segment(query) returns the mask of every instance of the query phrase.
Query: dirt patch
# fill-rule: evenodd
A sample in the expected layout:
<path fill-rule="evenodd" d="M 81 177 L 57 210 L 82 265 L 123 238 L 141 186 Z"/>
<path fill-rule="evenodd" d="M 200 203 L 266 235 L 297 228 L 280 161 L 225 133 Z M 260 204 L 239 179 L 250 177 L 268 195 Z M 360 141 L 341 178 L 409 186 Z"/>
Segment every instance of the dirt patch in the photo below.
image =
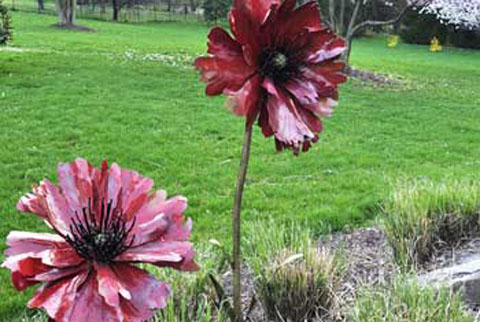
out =
<path fill-rule="evenodd" d="M 362 70 L 356 68 L 351 66 L 349 66 L 346 71 L 347 75 L 352 78 L 360 80 L 364 85 L 371 84 L 375 86 L 382 85 L 397 87 L 402 86 L 402 82 L 398 79 L 392 76 L 374 73 L 370 71 Z"/>
<path fill-rule="evenodd" d="M 325 247 L 335 251 L 339 252 L 344 259 L 345 273 L 342 279 L 340 292 L 346 301 L 352 300 L 356 290 L 361 286 L 370 285 L 377 285 L 391 280 L 394 275 L 395 269 L 393 251 L 387 240 L 383 230 L 376 228 L 364 228 L 355 230 L 349 233 L 342 233 L 334 234 L 319 241 L 319 247 Z"/>
<path fill-rule="evenodd" d="M 248 266 L 244 265 L 243 264 L 241 273 L 242 289 L 242 307 L 244 316 L 247 316 L 247 321 L 266 321 L 263 308 L 262 308 L 261 304 L 256 301 L 255 296 L 255 281 L 254 276 L 251 270 Z M 222 276 L 222 282 L 224 289 L 226 298 L 232 298 L 233 296 L 232 273 L 233 272 L 229 271 Z"/>

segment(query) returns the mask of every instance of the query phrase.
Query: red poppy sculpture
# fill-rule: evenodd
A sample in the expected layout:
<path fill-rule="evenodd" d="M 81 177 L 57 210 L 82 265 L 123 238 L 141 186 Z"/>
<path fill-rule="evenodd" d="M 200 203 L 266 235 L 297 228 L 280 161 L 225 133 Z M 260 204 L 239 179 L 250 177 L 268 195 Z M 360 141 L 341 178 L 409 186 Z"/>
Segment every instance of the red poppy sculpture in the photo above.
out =
<path fill-rule="evenodd" d="M 37 214 L 57 234 L 12 231 L 7 238 L 6 259 L 2 266 L 10 269 L 13 283 L 18 290 L 23 290 L 34 284 L 43 283 L 29 303 L 29 307 L 43 307 L 54 321 L 84 322 L 91 321 L 143 321 L 152 317 L 155 309 L 164 307 L 171 292 L 170 285 L 156 280 L 153 276 L 134 264 L 139 263 L 150 263 L 159 267 L 172 267 L 179 270 L 191 271 L 197 269 L 192 244 L 188 242 L 193 222 L 182 217 L 188 202 L 182 197 L 167 199 L 164 191 L 149 192 L 153 185 L 153 180 L 141 176 L 135 172 L 122 169 L 115 163 L 109 168 L 104 160 L 100 169 L 94 168 L 82 158 L 70 164 L 60 164 L 58 168 L 59 187 L 46 180 L 33 188 L 33 193 L 22 197 L 17 205 L 18 211 Z"/>
<path fill-rule="evenodd" d="M 338 85 L 346 81 L 346 77 L 343 73 L 344 65 L 339 59 L 346 49 L 345 42 L 322 24 L 317 1 L 313 0 L 298 6 L 296 0 L 235 0 L 229 15 L 232 36 L 222 28 L 216 27 L 211 30 L 208 39 L 208 56 L 197 58 L 194 64 L 201 74 L 203 81 L 207 84 L 206 95 L 213 96 L 222 94 L 228 96 L 227 105 L 235 114 L 246 117 L 246 125 L 234 204 L 232 213 L 233 267 L 233 296 L 235 321 L 242 321 L 241 296 L 241 208 L 243 192 L 249 160 L 253 125 L 256 119 L 266 137 L 274 136 L 277 150 L 292 149 L 296 155 L 303 151 L 308 151 L 312 143 L 318 141 L 318 135 L 323 129 L 321 118 L 330 116 L 338 100 Z"/>
<path fill-rule="evenodd" d="M 347 80 L 343 72 L 344 64 L 337 60 L 345 49 L 345 42 L 321 23 L 317 1 L 311 1 L 296 7 L 296 0 L 235 0 L 229 16 L 231 30 L 234 37 L 219 27 L 213 28 L 209 35 L 208 52 L 211 56 L 198 58 L 195 62 L 196 68 L 201 72 L 203 80 L 207 83 L 206 94 L 211 96 L 223 94 L 228 97 L 228 105 L 237 115 L 246 116 L 247 127 L 257 119 L 265 137 L 275 136 L 277 150 L 291 147 L 296 155 L 300 150 L 307 151 L 313 142 L 318 141 L 318 135 L 322 130 L 321 116 L 329 116 L 338 99 L 337 85 Z"/>

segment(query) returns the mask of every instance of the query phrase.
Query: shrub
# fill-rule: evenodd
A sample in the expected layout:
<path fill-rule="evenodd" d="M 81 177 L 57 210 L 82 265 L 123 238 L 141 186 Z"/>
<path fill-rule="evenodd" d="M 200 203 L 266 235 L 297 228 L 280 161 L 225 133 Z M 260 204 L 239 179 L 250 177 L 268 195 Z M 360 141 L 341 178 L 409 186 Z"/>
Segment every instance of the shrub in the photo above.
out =
<path fill-rule="evenodd" d="M 401 276 L 396 278 L 393 284 L 386 287 L 379 287 L 372 289 L 365 289 L 361 290 L 355 301 L 353 309 L 351 311 L 350 321 L 357 322 L 396 322 L 400 321 L 413 322 L 473 322 L 475 319 L 464 308 L 462 303 L 460 294 L 451 291 L 446 287 L 436 289 L 431 286 L 421 286 L 416 282 L 416 277 Z"/>
<path fill-rule="evenodd" d="M 12 33 L 11 18 L 8 11 L 7 6 L 3 5 L 2 0 L 0 0 L 0 45 L 2 45 L 6 44 L 11 41 L 12 37 Z"/>
<path fill-rule="evenodd" d="M 480 196 L 480 183 L 473 181 L 460 181 L 452 180 L 438 184 L 427 180 L 417 180 L 409 181 L 403 180 L 398 183 L 390 198 L 383 206 L 383 225 L 388 239 L 393 248 L 396 260 L 402 267 L 407 269 L 413 265 L 421 264 L 430 258 L 435 249 L 442 245 L 454 245 L 463 239 L 479 232 Z"/>
<path fill-rule="evenodd" d="M 480 49 L 480 30 L 465 30 L 457 29 L 452 26 L 447 26 L 439 22 L 435 15 L 429 14 L 419 14 L 416 10 L 411 10 L 405 15 L 400 33 L 402 40 L 407 43 L 420 44 L 428 45 L 433 37 L 437 37 L 442 44 L 452 45 L 456 47 L 465 48 Z"/>
<path fill-rule="evenodd" d="M 217 21 L 226 18 L 228 14 L 232 1 L 230 0 L 205 0 L 203 5 L 205 21 L 217 23 Z"/>
<path fill-rule="evenodd" d="M 400 31 L 400 35 L 403 41 L 407 43 L 429 45 L 432 38 L 437 37 L 441 43 L 446 43 L 448 32 L 448 27 L 440 23 L 434 15 L 424 14 L 420 14 L 414 10 L 409 10 L 403 20 L 402 27 Z"/>
<path fill-rule="evenodd" d="M 452 45 L 462 48 L 480 49 L 480 30 L 454 30 L 449 38 Z"/>

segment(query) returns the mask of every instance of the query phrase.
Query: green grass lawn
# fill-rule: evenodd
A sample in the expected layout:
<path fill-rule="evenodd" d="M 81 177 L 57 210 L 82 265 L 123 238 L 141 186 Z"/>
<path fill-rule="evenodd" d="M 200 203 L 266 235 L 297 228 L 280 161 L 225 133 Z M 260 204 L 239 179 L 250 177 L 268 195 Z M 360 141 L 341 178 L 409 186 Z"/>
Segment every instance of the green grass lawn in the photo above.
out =
<path fill-rule="evenodd" d="M 97 166 L 104 158 L 153 178 L 157 187 L 166 189 L 170 195 L 182 194 L 189 199 L 188 215 L 194 218 L 194 240 L 217 238 L 228 243 L 232 198 L 245 123 L 224 108 L 223 98 L 204 97 L 204 87 L 190 64 L 196 55 L 205 51 L 207 27 L 202 25 L 173 23 L 133 25 L 91 21 L 78 21 L 97 30 L 93 33 L 59 30 L 51 27 L 56 17 L 14 12 L 15 39 L 12 45 L 24 51 L 0 50 L 0 238 L 0 251 L 5 249 L 4 238 L 10 230 L 46 230 L 44 224 L 33 216 L 19 215 L 15 209 L 16 201 L 36 183 L 45 177 L 56 181 L 56 164 L 82 156 Z M 375 216 L 375 207 L 388 194 L 391 182 L 400 177 L 463 178 L 480 177 L 480 52 L 448 49 L 441 53 L 430 53 L 425 46 L 402 45 L 388 50 L 384 38 L 356 41 L 351 62 L 357 67 L 395 76 L 406 85 L 399 88 L 363 86 L 355 80 L 341 89 L 341 103 L 334 116 L 325 122 L 325 131 L 319 143 L 308 153 L 295 157 L 289 152 L 277 154 L 272 140 L 265 140 L 258 129 L 254 133 L 251 163 L 244 200 L 244 220 L 273 218 L 278 222 L 297 220 L 306 223 L 319 233 L 329 229 L 368 224 Z M 11 286 L 7 269 L 0 271 L 0 321 L 11 321 L 23 311 L 32 290 L 18 295 Z"/>

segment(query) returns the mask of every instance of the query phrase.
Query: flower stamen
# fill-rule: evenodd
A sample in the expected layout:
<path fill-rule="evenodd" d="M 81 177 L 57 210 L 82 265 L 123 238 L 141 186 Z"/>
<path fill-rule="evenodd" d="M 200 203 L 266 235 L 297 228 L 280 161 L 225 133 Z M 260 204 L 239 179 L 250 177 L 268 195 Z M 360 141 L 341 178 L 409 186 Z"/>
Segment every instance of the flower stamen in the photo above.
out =
<path fill-rule="evenodd" d="M 118 207 L 112 210 L 113 199 L 106 204 L 104 199 L 102 199 L 100 214 L 95 213 L 92 209 L 91 197 L 89 198 L 88 207 L 82 208 L 83 219 L 76 211 L 70 226 L 70 236 L 65 236 L 66 241 L 75 249 L 78 254 L 87 260 L 104 263 L 108 263 L 132 246 L 135 239 L 135 235 L 130 236 L 136 221 L 135 217 L 128 227 L 124 215 Z"/>
<path fill-rule="evenodd" d="M 261 73 L 266 76 L 277 82 L 283 82 L 289 79 L 295 67 L 292 61 L 287 54 L 282 51 L 278 50 L 274 50 L 268 49 L 262 54 L 261 61 Z"/>

